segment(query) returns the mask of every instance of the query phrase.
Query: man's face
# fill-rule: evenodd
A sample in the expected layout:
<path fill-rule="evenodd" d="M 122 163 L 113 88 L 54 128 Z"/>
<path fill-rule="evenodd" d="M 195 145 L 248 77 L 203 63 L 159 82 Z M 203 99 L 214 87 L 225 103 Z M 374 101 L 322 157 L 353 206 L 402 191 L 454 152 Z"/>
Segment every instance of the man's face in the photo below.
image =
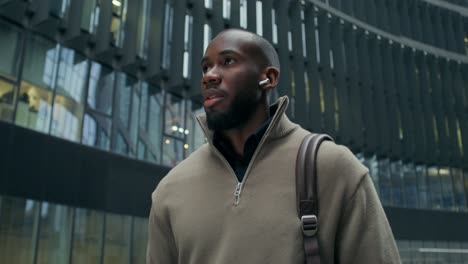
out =
<path fill-rule="evenodd" d="M 258 85 L 258 81 L 260 73 L 260 68 L 249 53 L 249 43 L 242 39 L 245 36 L 236 32 L 227 31 L 220 34 L 210 43 L 206 51 L 201 64 L 203 75 L 201 82 L 202 92 L 204 103 L 204 108 L 207 115 L 207 122 L 210 129 L 217 131 L 222 131 L 242 126 L 247 121 L 255 114 L 261 95 L 261 90 Z"/>

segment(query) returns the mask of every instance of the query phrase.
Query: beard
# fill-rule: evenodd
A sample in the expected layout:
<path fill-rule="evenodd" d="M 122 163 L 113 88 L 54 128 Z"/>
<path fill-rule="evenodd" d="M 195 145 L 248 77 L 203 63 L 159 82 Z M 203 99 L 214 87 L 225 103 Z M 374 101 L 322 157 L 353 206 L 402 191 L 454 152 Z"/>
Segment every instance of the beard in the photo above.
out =
<path fill-rule="evenodd" d="M 207 120 L 207 124 L 209 129 L 215 131 L 221 131 L 228 130 L 233 128 L 242 127 L 254 114 L 258 106 L 258 101 L 256 91 L 254 90 L 245 89 L 244 91 L 237 94 L 231 104 L 226 111 L 222 112 L 206 112 Z"/>

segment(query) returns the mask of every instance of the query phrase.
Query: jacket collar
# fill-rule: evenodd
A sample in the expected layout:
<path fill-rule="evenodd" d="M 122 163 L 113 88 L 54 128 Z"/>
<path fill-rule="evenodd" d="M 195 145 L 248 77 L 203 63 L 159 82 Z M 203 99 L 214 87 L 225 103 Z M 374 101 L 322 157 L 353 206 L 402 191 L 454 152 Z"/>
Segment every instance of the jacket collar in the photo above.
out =
<path fill-rule="evenodd" d="M 298 126 L 298 125 L 292 122 L 288 118 L 285 113 L 289 104 L 289 100 L 287 96 L 283 96 L 278 99 L 276 103 L 270 106 L 270 111 L 273 117 L 269 126 L 264 136 L 267 141 L 282 137 L 286 135 Z M 213 137 L 214 131 L 210 130 L 207 125 L 206 118 L 206 113 L 195 116 L 200 125 L 203 131 L 208 142 L 213 146 Z"/>

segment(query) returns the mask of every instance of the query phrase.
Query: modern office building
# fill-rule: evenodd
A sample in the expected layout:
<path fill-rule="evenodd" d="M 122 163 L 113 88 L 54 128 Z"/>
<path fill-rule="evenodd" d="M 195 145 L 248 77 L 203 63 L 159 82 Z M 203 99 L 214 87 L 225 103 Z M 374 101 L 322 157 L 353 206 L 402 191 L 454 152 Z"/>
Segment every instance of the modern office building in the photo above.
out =
<path fill-rule="evenodd" d="M 263 36 L 274 44 L 278 51 L 282 67 L 280 83 L 275 96 L 288 95 L 291 100 L 288 116 L 311 131 L 331 134 L 338 143 L 347 145 L 370 170 L 400 248 L 403 263 L 468 263 L 468 0 L 291 0 L 10 0 L 0 0 L 0 263 L 144 263 L 151 192 L 167 171 L 205 141 L 192 115 L 202 112 L 200 90 L 200 59 L 210 39 L 224 28 L 244 28 Z"/>

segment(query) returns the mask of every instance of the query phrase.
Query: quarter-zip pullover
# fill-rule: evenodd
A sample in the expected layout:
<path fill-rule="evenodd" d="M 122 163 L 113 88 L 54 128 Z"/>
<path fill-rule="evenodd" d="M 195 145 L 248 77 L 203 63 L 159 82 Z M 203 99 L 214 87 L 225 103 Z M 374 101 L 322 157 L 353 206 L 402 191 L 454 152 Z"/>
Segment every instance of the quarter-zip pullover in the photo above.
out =
<path fill-rule="evenodd" d="M 309 132 L 290 121 L 284 113 L 288 104 L 288 99 L 282 96 L 276 104 L 277 109 L 246 170 L 244 177 L 240 183 L 229 163 L 213 144 L 213 131 L 207 129 L 205 115 L 197 116 L 208 142 L 170 171 L 153 192 L 149 224 L 147 264 L 238 264 L 304 264 L 304 256 L 301 225 L 296 209 L 295 167 L 297 152 L 302 140 Z M 331 142 L 324 142 L 320 148 L 317 159 L 319 210 L 318 237 L 322 263 L 399 263 L 399 256 L 391 230 L 367 170 L 348 149 Z"/>

